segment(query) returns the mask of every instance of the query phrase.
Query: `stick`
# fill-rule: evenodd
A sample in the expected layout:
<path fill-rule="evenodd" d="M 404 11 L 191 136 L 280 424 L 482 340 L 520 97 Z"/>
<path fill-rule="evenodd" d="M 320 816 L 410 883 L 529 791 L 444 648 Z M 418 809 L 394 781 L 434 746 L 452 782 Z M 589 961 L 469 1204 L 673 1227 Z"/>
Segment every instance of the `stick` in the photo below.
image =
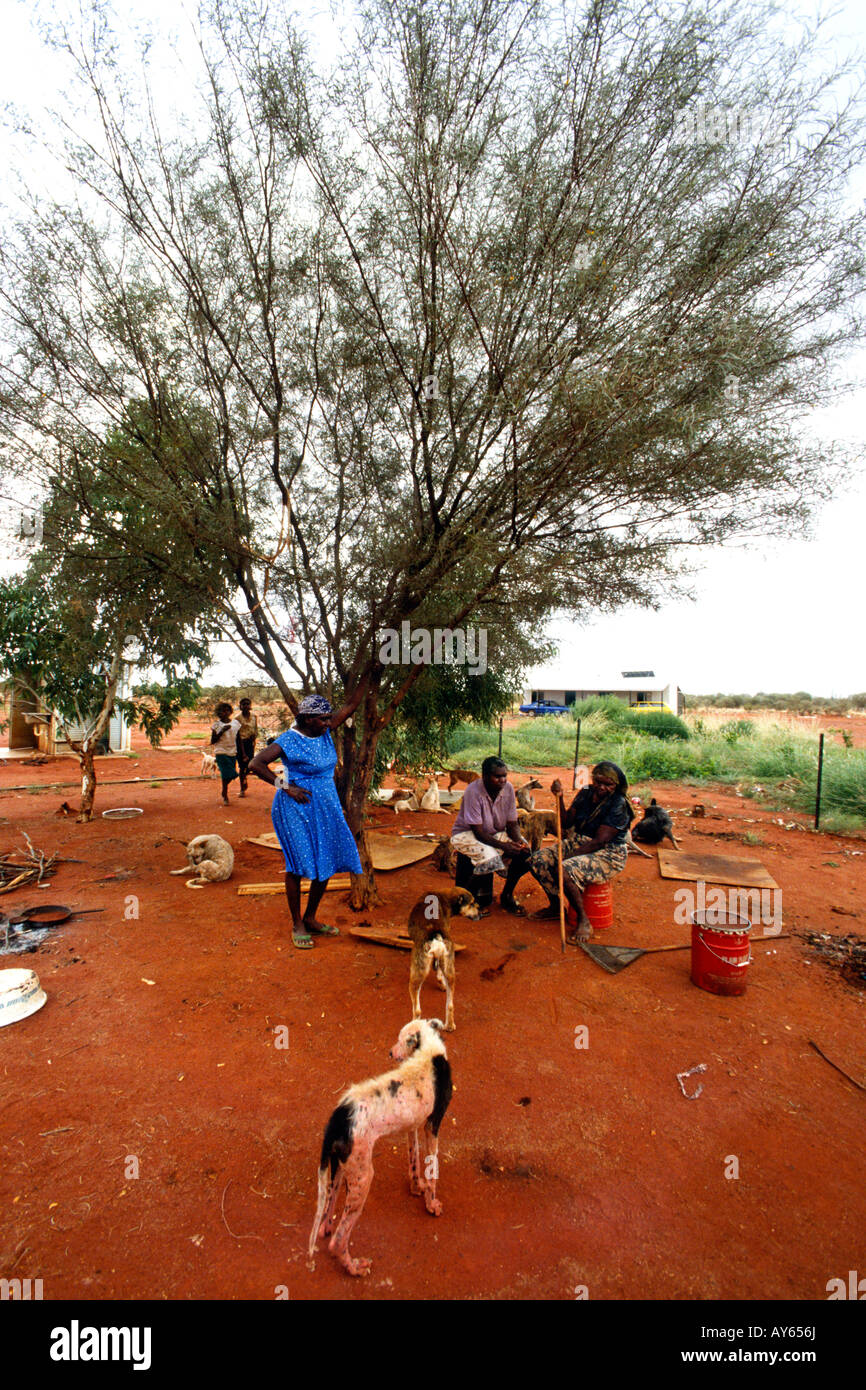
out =
<path fill-rule="evenodd" d="M 562 953 L 565 953 L 566 938 L 565 931 L 565 905 L 563 881 L 563 867 L 561 829 L 560 804 L 559 794 L 555 797 L 558 864 L 558 879 L 561 949 Z"/>
<path fill-rule="evenodd" d="M 857 1081 L 828 1057 L 823 1052 L 815 1042 L 809 1039 L 809 1045 L 830 1065 L 856 1086 L 860 1091 L 866 1091 L 866 1087 Z"/>

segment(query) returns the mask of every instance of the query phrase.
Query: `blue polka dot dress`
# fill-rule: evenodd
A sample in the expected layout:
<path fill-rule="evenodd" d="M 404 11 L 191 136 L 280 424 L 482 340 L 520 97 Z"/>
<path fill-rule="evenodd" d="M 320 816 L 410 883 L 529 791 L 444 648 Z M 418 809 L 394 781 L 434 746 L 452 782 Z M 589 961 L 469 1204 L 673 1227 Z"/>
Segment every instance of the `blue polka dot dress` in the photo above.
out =
<path fill-rule="evenodd" d="M 360 874 L 362 869 L 354 838 L 346 822 L 334 780 L 337 755 L 330 730 L 317 737 L 307 737 L 292 728 L 277 739 L 290 782 L 310 792 L 310 800 L 304 805 L 278 789 L 272 804 L 272 821 L 285 857 L 286 871 L 313 880 L 325 881 L 338 872 L 348 871 Z"/>

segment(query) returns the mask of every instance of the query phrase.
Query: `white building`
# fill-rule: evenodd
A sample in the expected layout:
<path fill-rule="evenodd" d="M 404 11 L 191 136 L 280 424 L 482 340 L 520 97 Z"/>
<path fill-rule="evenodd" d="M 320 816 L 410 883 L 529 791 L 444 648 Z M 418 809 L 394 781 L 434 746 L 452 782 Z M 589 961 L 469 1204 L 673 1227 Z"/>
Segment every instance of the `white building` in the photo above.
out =
<path fill-rule="evenodd" d="M 681 697 L 676 682 L 648 667 L 638 667 L 600 673 L 586 671 L 577 667 L 550 666 L 536 668 L 529 673 L 521 704 L 542 699 L 568 705 L 588 697 L 612 695 L 630 706 L 649 702 L 666 704 L 674 713 L 680 713 Z"/>

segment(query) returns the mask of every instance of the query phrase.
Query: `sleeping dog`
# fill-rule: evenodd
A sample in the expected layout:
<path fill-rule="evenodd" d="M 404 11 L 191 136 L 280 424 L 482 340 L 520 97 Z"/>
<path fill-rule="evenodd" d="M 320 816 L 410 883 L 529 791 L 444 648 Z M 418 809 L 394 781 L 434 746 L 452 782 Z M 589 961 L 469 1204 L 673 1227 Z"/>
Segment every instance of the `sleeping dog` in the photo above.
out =
<path fill-rule="evenodd" d="M 231 845 L 221 837 L 216 835 L 204 835 L 195 838 L 185 847 L 189 863 L 187 867 L 169 871 L 174 875 L 185 874 L 195 870 L 196 878 L 186 880 L 189 888 L 201 888 L 207 883 L 224 881 L 230 878 L 233 870 L 234 858 Z"/>
<path fill-rule="evenodd" d="M 429 893 L 415 904 L 409 917 L 408 932 L 413 942 L 410 966 L 410 997 L 414 1018 L 421 1017 L 420 996 L 421 988 L 431 969 L 435 969 L 438 983 L 447 991 L 445 1031 L 455 1031 L 453 1004 L 455 978 L 454 949 L 449 930 L 449 923 L 452 916 L 460 914 L 476 921 L 481 915 L 473 895 L 465 889 L 456 889 L 449 893 Z"/>
<path fill-rule="evenodd" d="M 380 1076 L 349 1087 L 334 1110 L 325 1129 L 318 1178 L 318 1204 L 307 1251 L 312 1260 L 318 1239 L 331 1235 L 329 1248 L 350 1275 L 360 1276 L 370 1273 L 371 1260 L 351 1257 L 348 1250 L 350 1236 L 364 1206 L 373 1179 L 372 1152 L 378 1137 L 406 1132 L 409 1136 L 410 1192 L 423 1196 L 428 1213 L 438 1217 L 443 1209 L 436 1196 L 438 1132 L 452 1095 L 451 1072 L 441 1035 L 444 1026 L 439 1019 L 413 1021 L 403 1027 L 389 1056 L 401 1066 Z M 346 1186 L 345 1204 L 335 1232 L 335 1209 L 342 1184 Z M 418 1135 L 423 1126 L 426 1153 L 422 1172 Z"/>

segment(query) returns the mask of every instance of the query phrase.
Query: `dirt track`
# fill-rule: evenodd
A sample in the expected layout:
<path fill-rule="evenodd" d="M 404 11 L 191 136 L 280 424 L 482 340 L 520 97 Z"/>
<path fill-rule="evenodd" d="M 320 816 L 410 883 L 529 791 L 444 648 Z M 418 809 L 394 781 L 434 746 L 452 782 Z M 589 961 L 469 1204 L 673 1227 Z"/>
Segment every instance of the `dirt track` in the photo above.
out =
<path fill-rule="evenodd" d="M 100 777 L 190 773 L 189 781 L 100 790 L 96 806 L 140 804 L 142 818 L 80 826 L 53 813 L 70 792 L 12 793 L 0 797 L 0 847 L 20 843 L 19 826 L 40 846 L 86 862 L 61 865 L 48 890 L 17 891 L 0 902 L 15 909 L 42 900 L 107 909 L 60 928 L 36 954 L 2 961 L 36 968 L 49 997 L 42 1011 L 0 1032 L 0 1112 L 3 1137 L 0 1276 L 43 1279 L 45 1298 L 272 1298 L 280 1285 L 294 1298 L 573 1298 L 579 1285 L 594 1299 L 825 1299 L 827 1281 L 861 1265 L 866 1206 L 860 1162 L 865 1097 L 809 1048 L 809 1038 L 864 1084 L 863 995 L 845 984 L 796 938 L 756 948 L 745 996 L 719 999 L 689 983 L 689 951 L 648 956 L 613 978 L 579 952 L 560 953 L 557 928 L 504 915 L 460 924 L 455 1032 L 447 1041 L 457 1089 L 441 1135 L 443 1217 L 435 1222 L 408 1193 L 404 1146 L 379 1145 L 376 1178 L 352 1248 L 375 1261 L 369 1279 L 350 1280 L 321 1249 L 312 1272 L 305 1264 L 322 1127 L 343 1086 L 388 1067 L 387 1052 L 408 1015 L 408 958 L 344 934 L 357 920 L 336 894 L 324 900 L 344 935 L 303 954 L 291 948 L 283 899 L 237 897 L 239 883 L 280 878 L 281 856 L 242 841 L 269 828 L 270 791 L 258 783 L 226 813 L 193 752 L 147 752 L 137 769 L 122 759 L 99 760 Z M 862 841 L 785 828 L 731 792 L 663 788 L 684 846 L 760 858 L 783 887 L 785 931 L 864 932 Z M 687 928 L 673 923 L 675 882 L 661 880 L 655 863 L 631 858 L 615 889 L 614 943 L 642 946 L 687 940 Z M 225 835 L 237 850 L 234 881 L 195 893 L 167 873 L 184 860 L 179 842 L 208 830 Z M 415 897 L 447 883 L 428 863 L 380 877 L 382 903 L 370 920 L 401 926 Z M 38 768 L 0 766 L 0 784 L 75 780 L 75 762 L 57 761 Z M 388 828 L 448 830 L 448 814 L 397 817 L 383 809 L 374 819 Z M 675 1078 L 698 1063 L 706 1063 L 701 1097 L 687 1100 Z M 441 1013 L 443 996 L 427 984 L 427 1013 Z M 541 891 L 524 880 L 527 907 L 541 906 Z M 289 1050 L 275 1047 L 275 1027 L 289 1026 Z M 700 798 L 708 817 L 695 821 L 683 811 Z M 514 953 L 493 981 L 479 974 Z M 747 833 L 764 841 L 757 847 L 730 840 Z M 588 1048 L 574 1047 L 580 1026 L 588 1028 Z"/>

